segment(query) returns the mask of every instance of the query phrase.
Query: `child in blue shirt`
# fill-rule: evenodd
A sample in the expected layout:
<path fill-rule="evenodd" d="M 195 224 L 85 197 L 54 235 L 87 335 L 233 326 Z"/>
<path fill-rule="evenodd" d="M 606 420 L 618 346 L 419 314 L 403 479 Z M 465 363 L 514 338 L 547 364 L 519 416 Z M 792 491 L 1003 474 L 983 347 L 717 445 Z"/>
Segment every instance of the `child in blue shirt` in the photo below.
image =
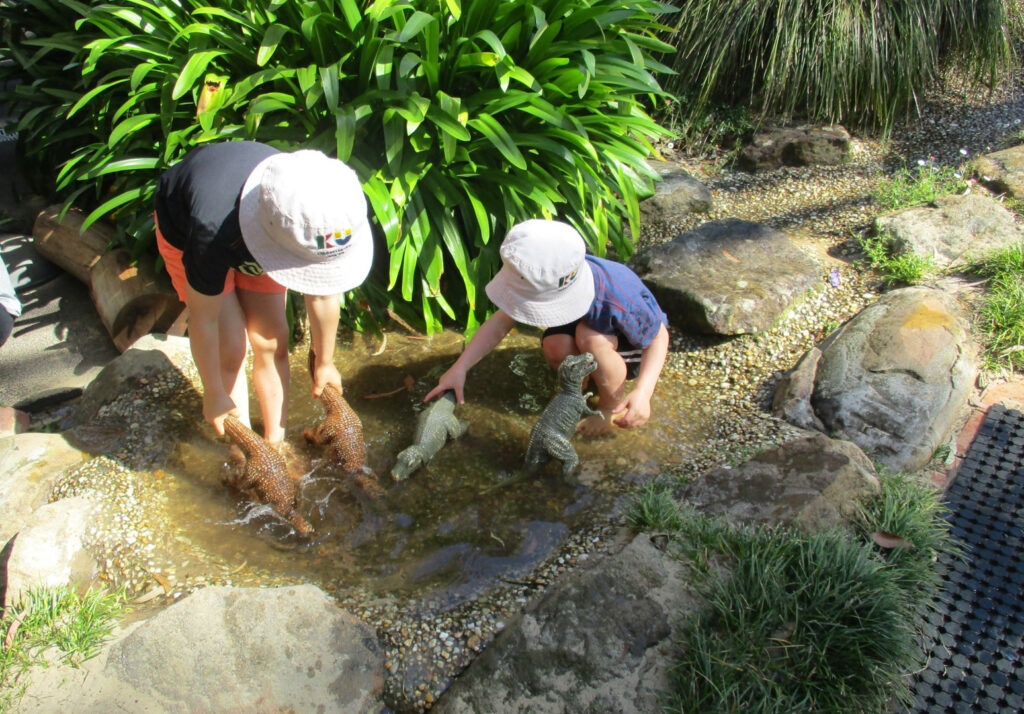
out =
<path fill-rule="evenodd" d="M 584 241 L 576 230 L 564 222 L 536 219 L 519 223 L 510 230 L 501 246 L 502 268 L 484 290 L 498 309 L 478 330 L 458 359 L 440 378 L 437 386 L 425 396 L 425 402 L 452 388 L 459 403 L 464 403 L 463 390 L 467 371 L 499 344 L 517 322 L 545 329 L 541 345 L 548 364 L 556 370 L 566 356 L 590 351 L 595 357 L 598 367 L 591 376 L 599 394 L 598 408 L 603 415 L 587 417 L 577 428 L 582 435 L 594 436 L 612 433 L 612 427 L 633 428 L 643 426 L 651 416 L 651 399 L 666 358 L 669 342 L 666 316 L 642 281 L 626 265 L 587 255 Z M 625 394 L 626 380 L 635 377 L 633 390 Z"/>

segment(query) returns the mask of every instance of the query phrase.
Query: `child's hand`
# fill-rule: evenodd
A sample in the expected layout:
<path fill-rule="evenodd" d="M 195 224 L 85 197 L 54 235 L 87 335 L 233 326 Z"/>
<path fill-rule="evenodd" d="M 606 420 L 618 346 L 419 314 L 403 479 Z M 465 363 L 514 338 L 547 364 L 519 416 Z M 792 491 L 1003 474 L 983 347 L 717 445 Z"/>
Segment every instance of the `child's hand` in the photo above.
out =
<path fill-rule="evenodd" d="M 208 390 L 204 393 L 203 402 L 203 415 L 205 420 L 209 422 L 214 426 L 216 433 L 220 436 L 224 436 L 224 420 L 228 414 L 233 414 L 237 417 L 239 416 L 233 402 L 227 394 L 223 392 L 218 393 Z"/>
<path fill-rule="evenodd" d="M 334 364 L 330 362 L 326 362 L 315 365 L 311 379 L 312 398 L 317 399 L 328 384 L 332 385 L 341 393 L 342 391 L 341 378 L 340 374 Z"/>
<path fill-rule="evenodd" d="M 455 365 L 452 366 L 440 378 L 437 386 L 426 395 L 423 401 L 427 402 L 448 390 L 454 390 L 457 403 L 464 404 L 463 389 L 465 381 L 466 373 Z"/>
<path fill-rule="evenodd" d="M 626 413 L 612 422 L 620 428 L 635 428 L 640 427 L 647 423 L 651 415 L 650 398 L 634 390 L 616 407 L 612 410 L 612 414 Z"/>

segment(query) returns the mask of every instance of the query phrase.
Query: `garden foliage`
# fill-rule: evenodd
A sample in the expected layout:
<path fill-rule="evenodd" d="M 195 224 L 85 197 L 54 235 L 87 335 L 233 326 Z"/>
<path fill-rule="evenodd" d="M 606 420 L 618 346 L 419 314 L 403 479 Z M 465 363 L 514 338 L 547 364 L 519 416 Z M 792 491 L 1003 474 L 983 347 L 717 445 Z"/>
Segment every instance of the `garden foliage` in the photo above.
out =
<path fill-rule="evenodd" d="M 684 126 L 702 126 L 717 103 L 746 105 L 770 115 L 839 122 L 890 130 L 894 122 L 915 108 L 918 93 L 938 78 L 942 62 L 953 58 L 981 79 L 991 81 L 1012 56 L 1006 30 L 1008 18 L 1020 18 L 1018 0 L 907 0 L 899 2 L 855 0 L 678 0 L 673 32 L 665 36 L 677 49 L 673 66 L 680 73 L 666 82 L 666 89 L 688 100 L 678 110 Z"/>
<path fill-rule="evenodd" d="M 56 167 L 55 186 L 62 199 L 87 207 L 90 221 L 111 217 L 139 253 L 152 243 L 152 198 L 158 176 L 191 148 L 207 142 L 253 139 L 286 149 L 315 148 L 348 162 L 362 179 L 380 239 L 375 272 L 362 292 L 374 305 L 400 310 L 411 305 L 426 330 L 438 330 L 444 316 L 475 327 L 489 309 L 478 288 L 499 268 L 498 244 L 511 223 L 530 217 L 557 217 L 576 226 L 599 256 L 611 245 L 622 258 L 630 256 L 638 229 L 638 199 L 652 191 L 654 177 L 645 161 L 663 131 L 646 112 L 663 94 L 654 74 L 666 70 L 654 57 L 671 48 L 659 40 L 657 19 L 669 8 L 651 0 L 209 0 L 80 2 L 76 0 L 0 0 L 0 79 L 20 79 L 14 92 L 21 142 L 31 165 Z"/>

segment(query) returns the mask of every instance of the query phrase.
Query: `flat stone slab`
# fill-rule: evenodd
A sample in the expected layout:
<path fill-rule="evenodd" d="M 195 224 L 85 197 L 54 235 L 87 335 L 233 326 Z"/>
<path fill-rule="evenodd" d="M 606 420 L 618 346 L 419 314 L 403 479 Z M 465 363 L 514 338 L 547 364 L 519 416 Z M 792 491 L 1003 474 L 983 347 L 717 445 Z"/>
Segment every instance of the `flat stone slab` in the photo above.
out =
<path fill-rule="evenodd" d="M 738 466 L 717 468 L 684 485 L 681 491 L 682 497 L 705 515 L 724 518 L 735 525 L 755 525 L 760 526 L 799 525 L 809 532 L 823 531 L 855 518 L 863 502 L 880 493 L 880 485 L 874 468 L 867 456 L 853 443 L 813 433 L 807 437 L 790 441 L 775 449 L 767 450 Z"/>
<path fill-rule="evenodd" d="M 835 165 L 844 163 L 849 157 L 851 136 L 844 127 L 836 125 L 830 126 L 805 125 L 796 127 L 784 127 L 755 134 L 751 142 L 741 150 L 738 160 L 740 168 L 751 172 L 774 169 L 782 166 Z"/>
<path fill-rule="evenodd" d="M 63 436 L 58 434 L 29 432 L 15 435 L 0 439 L 0 547 L 14 536 L 35 510 L 47 503 L 55 484 L 63 472 L 81 463 L 88 455 L 71 445 Z"/>
<path fill-rule="evenodd" d="M 202 589 L 149 619 L 126 629 L 95 658 L 76 668 L 55 665 L 33 673 L 31 685 L 20 703 L 19 712 L 239 712 L 339 712 L 366 714 L 382 712 L 383 658 L 373 630 L 337 606 L 326 594 L 310 584 L 283 588 L 257 589 L 214 587 Z"/>
<path fill-rule="evenodd" d="M 975 169 L 981 180 L 986 186 L 995 192 L 1018 198 L 1024 195 L 1024 144 L 975 158 Z"/>
<path fill-rule="evenodd" d="M 681 329 L 713 334 L 732 335 L 761 332 L 769 329 L 794 301 L 804 296 L 822 279 L 820 266 L 791 242 L 784 233 L 766 225 L 735 219 L 706 222 L 668 242 L 645 249 L 634 258 L 633 266 L 657 299 L 673 325 Z"/>
<path fill-rule="evenodd" d="M 641 201 L 639 207 L 642 224 L 646 227 L 656 224 L 670 224 L 694 213 L 703 213 L 711 210 L 713 199 L 710 190 L 702 183 L 677 164 L 666 161 L 647 161 L 648 165 L 659 175 L 661 180 L 655 184 L 655 194 Z"/>
<path fill-rule="evenodd" d="M 988 253 L 1015 245 L 1024 239 L 1024 235 L 1011 212 L 999 202 L 986 195 L 970 193 L 964 195 L 949 195 L 940 197 L 930 204 L 903 209 L 877 217 L 873 225 L 877 233 L 886 235 L 888 245 L 894 254 L 909 253 L 931 260 L 936 267 L 943 268 L 955 266 L 984 257 Z"/>

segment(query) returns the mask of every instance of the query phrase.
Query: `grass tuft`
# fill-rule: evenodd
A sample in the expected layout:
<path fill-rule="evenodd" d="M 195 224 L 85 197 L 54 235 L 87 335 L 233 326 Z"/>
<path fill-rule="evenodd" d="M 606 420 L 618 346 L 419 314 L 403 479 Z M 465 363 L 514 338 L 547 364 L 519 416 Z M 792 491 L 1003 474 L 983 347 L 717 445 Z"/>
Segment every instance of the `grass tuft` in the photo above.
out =
<path fill-rule="evenodd" d="M 935 273 L 935 266 L 930 257 L 924 257 L 908 252 L 896 253 L 892 248 L 892 238 L 887 232 L 861 238 L 860 243 L 870 265 L 882 275 L 887 287 L 900 284 L 907 285 L 915 285 L 923 283 Z"/>
<path fill-rule="evenodd" d="M 103 643 L 113 630 L 116 617 L 123 611 L 124 593 L 120 591 L 112 594 L 92 589 L 82 597 L 66 587 L 56 588 L 34 588 L 28 591 L 18 604 L 7 608 L 0 619 L 0 712 L 10 711 L 16 706 L 25 686 L 20 680 L 21 675 L 30 668 L 44 663 L 43 652 L 50 647 L 56 647 L 60 653 L 60 661 L 76 667 L 98 654 Z"/>
<path fill-rule="evenodd" d="M 857 528 L 875 552 L 893 569 L 898 584 L 914 608 L 922 608 L 941 583 L 934 563 L 939 554 L 945 552 L 958 556 L 962 550 L 949 534 L 948 509 L 942 501 L 936 488 L 927 482 L 904 474 L 881 474 L 880 479 L 883 487 L 881 496 L 868 502 L 862 509 Z M 874 544 L 872 536 L 877 532 L 891 534 L 903 539 L 907 545 L 887 550 Z"/>
<path fill-rule="evenodd" d="M 887 210 L 892 210 L 930 203 L 940 196 L 953 193 L 961 193 L 968 188 L 963 169 L 936 165 L 923 159 L 915 169 L 902 169 L 891 176 L 878 182 L 872 189 L 871 196 L 880 207 Z"/>
<path fill-rule="evenodd" d="M 1019 371 L 1024 371 L 1024 241 L 1016 245 L 993 253 L 970 266 L 971 270 L 988 279 L 983 302 L 978 314 L 978 323 L 987 336 L 985 348 L 986 366 L 992 369 L 1007 367 Z"/>
<path fill-rule="evenodd" d="M 626 516 L 628 524 L 635 532 L 678 532 L 683 526 L 683 515 L 680 507 L 666 485 L 655 482 L 645 485 L 630 504 Z"/>

